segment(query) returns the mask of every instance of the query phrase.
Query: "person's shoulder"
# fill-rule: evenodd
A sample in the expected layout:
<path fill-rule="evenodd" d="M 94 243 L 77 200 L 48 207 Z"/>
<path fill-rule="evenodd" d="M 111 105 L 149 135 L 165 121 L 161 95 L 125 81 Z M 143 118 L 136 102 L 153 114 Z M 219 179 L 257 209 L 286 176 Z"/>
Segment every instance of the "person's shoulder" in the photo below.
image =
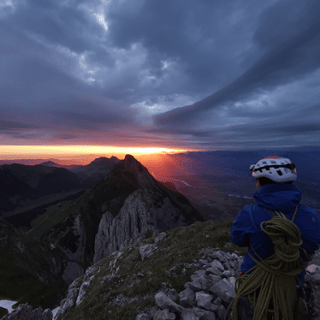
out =
<path fill-rule="evenodd" d="M 240 212 L 250 212 L 253 208 L 253 207 L 257 205 L 252 204 L 248 204 L 244 206 Z"/>
<path fill-rule="evenodd" d="M 318 217 L 318 214 L 316 210 L 308 206 L 301 204 L 300 203 L 298 210 L 299 213 L 302 214 L 307 214 L 312 215 Z"/>
<path fill-rule="evenodd" d="M 299 209 L 297 213 L 297 217 L 299 217 L 300 222 L 301 222 L 305 225 L 311 225 L 316 226 L 317 224 L 317 228 L 319 228 L 320 220 L 319 216 L 316 210 L 308 206 L 301 204 L 299 205 Z"/>
<path fill-rule="evenodd" d="M 244 218 L 249 217 L 249 215 L 251 211 L 256 209 L 257 205 L 252 204 L 248 204 L 244 206 L 242 210 L 240 210 L 237 217 L 240 218 Z"/>

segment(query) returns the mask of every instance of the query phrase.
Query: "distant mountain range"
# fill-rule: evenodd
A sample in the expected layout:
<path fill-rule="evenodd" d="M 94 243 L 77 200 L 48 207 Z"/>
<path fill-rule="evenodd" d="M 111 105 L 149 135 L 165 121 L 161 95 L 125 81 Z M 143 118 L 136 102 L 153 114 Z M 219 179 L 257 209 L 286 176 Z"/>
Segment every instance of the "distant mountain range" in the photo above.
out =
<path fill-rule="evenodd" d="M 68 166 L 69 170 L 63 166 L 50 161 L 35 165 L 11 164 L 0 165 L 0 216 L 10 216 L 28 211 L 30 215 L 38 215 L 38 208 L 43 211 L 47 206 L 74 197 L 78 197 L 86 188 L 90 188 L 103 179 L 113 169 L 114 165 L 120 161 L 116 157 L 109 158 L 99 158 L 88 165 L 82 166 Z"/>
<path fill-rule="evenodd" d="M 49 167 L 41 165 L 29 166 L 18 164 L 13 164 L 9 165 L 4 165 L 0 166 L 0 212 L 3 214 L 17 212 L 17 211 L 24 210 L 40 201 L 47 201 L 52 198 L 54 198 L 59 194 L 63 195 L 77 191 L 84 187 L 77 175 L 64 168 Z"/>

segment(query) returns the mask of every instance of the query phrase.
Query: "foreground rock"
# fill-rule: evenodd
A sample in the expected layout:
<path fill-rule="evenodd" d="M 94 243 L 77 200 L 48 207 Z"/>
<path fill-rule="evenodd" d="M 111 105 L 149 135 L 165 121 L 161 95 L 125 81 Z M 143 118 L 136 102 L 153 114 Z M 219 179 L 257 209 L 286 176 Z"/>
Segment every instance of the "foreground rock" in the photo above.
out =
<path fill-rule="evenodd" d="M 235 296 L 234 286 L 243 257 L 239 257 L 236 253 L 231 254 L 221 251 L 217 251 L 211 248 L 211 252 L 207 255 L 207 259 L 196 261 L 186 267 L 194 267 L 197 269 L 191 277 L 191 281 L 184 284 L 185 289 L 178 294 L 173 288 L 167 288 L 159 292 L 155 296 L 156 307 L 138 315 L 135 320 L 163 320 L 167 319 L 196 320 L 219 320 L 224 318 L 227 307 Z"/>
<path fill-rule="evenodd" d="M 43 310 L 42 308 L 38 308 L 34 309 L 29 305 L 28 304 L 24 304 L 19 306 L 18 307 L 18 308 L 14 310 L 8 315 L 4 316 L 1 320 L 52 320 L 53 315 L 51 310 L 49 309 Z"/>
<path fill-rule="evenodd" d="M 216 251 L 209 254 L 207 260 L 200 260 L 193 263 L 198 269 L 191 277 L 191 281 L 184 284 L 185 289 L 178 294 L 174 289 L 166 289 L 157 293 L 155 296 L 156 307 L 153 308 L 137 315 L 136 320 L 164 320 L 168 319 L 177 320 L 224 320 L 226 311 L 230 303 L 235 296 L 235 283 L 243 258 L 244 257 L 238 257 L 236 253 L 231 254 L 220 251 Z M 320 302 L 319 296 L 320 294 L 320 267 L 313 262 L 319 262 L 319 249 L 307 270 L 306 282 L 312 289 L 315 298 L 314 302 L 315 304 L 314 311 L 319 315 L 313 318 L 319 320 Z M 172 298 L 178 295 L 178 299 Z M 227 319 L 231 319 L 231 313 Z"/>

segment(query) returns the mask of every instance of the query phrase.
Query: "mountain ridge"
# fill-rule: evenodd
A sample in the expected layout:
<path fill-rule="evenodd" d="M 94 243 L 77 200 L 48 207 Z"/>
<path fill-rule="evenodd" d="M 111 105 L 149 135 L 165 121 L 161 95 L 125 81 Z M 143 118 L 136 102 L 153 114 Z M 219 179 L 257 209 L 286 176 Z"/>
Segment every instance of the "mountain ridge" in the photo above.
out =
<path fill-rule="evenodd" d="M 44 241 L 53 247 L 60 247 L 69 262 L 65 268 L 64 279 L 69 283 L 82 274 L 94 261 L 124 246 L 151 235 L 157 228 L 172 228 L 182 225 L 190 224 L 198 220 L 203 221 L 202 217 L 184 196 L 168 189 L 161 183 L 155 180 L 145 167 L 132 156 L 127 155 L 125 159 L 116 164 L 112 171 L 99 183 L 67 207 L 63 207 L 64 213 L 58 221 L 56 216 L 62 212 L 59 207 L 56 214 L 46 217 L 44 223 L 39 222 L 39 227 L 34 227 L 29 233 Z M 105 247 L 110 242 L 109 251 L 100 250 L 99 246 Z M 106 234 L 108 228 L 118 231 Z M 108 238 L 112 233 L 112 239 Z M 100 251 L 99 255 L 94 253 Z M 51 220 L 53 224 L 49 225 Z M 130 234 L 135 236 L 131 238 Z"/>

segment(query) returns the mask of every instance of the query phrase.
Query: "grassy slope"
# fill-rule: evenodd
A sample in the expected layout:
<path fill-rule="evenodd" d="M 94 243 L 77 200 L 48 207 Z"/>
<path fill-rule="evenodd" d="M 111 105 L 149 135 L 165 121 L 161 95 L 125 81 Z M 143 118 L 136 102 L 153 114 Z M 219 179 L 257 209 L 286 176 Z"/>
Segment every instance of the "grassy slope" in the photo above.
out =
<path fill-rule="evenodd" d="M 167 250 L 160 252 L 156 252 L 150 257 L 142 262 L 139 252 L 139 246 L 154 242 L 154 237 L 120 250 L 122 254 L 115 263 L 116 254 L 102 260 L 94 266 L 99 271 L 86 289 L 86 299 L 78 306 L 70 310 L 63 320 L 70 320 L 93 319 L 97 320 L 108 319 L 118 320 L 122 319 L 133 320 L 139 311 L 145 308 L 154 306 L 154 296 L 139 301 L 129 302 L 121 306 L 108 304 L 120 293 L 129 298 L 151 295 L 160 290 L 163 282 L 168 283 L 179 292 L 183 290 L 184 283 L 190 280 L 190 276 L 194 270 L 190 269 L 186 272 L 182 272 L 184 263 L 190 263 L 197 259 L 206 258 L 205 248 L 218 247 L 222 250 L 230 252 L 238 251 L 240 256 L 244 254 L 245 249 L 234 245 L 224 246 L 231 241 L 230 236 L 231 221 L 208 221 L 206 222 L 197 222 L 190 226 L 177 228 L 166 232 L 167 236 L 156 245 Z M 105 276 L 113 273 L 117 276 L 109 282 L 101 283 Z M 167 275 L 165 271 L 176 266 L 175 274 Z M 139 282 L 136 276 L 139 272 L 145 275 Z M 80 277 L 77 281 L 81 283 L 84 277 Z M 136 281 L 138 283 L 129 286 Z"/>
<path fill-rule="evenodd" d="M 47 209 L 46 213 L 38 217 L 38 218 L 31 222 L 33 228 L 28 234 L 38 239 L 39 239 L 57 225 L 65 220 L 69 216 L 73 214 L 88 213 L 96 212 L 98 215 L 102 215 L 106 210 L 104 207 L 105 203 L 109 203 L 107 208 L 114 216 L 117 215 L 128 195 L 132 193 L 134 189 L 130 184 L 124 181 L 118 182 L 114 179 L 109 179 L 103 181 L 93 188 L 87 191 L 86 193 L 76 200 L 64 202 L 57 206 L 53 206 Z"/>
<path fill-rule="evenodd" d="M 36 279 L 32 271 L 27 269 L 28 268 L 17 267 L 14 260 L 14 257 L 1 248 L 0 253 L 1 258 L 0 261 L 0 299 L 4 299 L 17 301 L 17 304 L 29 303 L 31 305 L 35 307 L 41 306 L 44 308 L 51 308 L 55 307 L 62 297 L 62 295 L 65 291 L 66 287 L 66 283 L 62 280 L 58 279 L 50 284 L 46 284 Z"/>
<path fill-rule="evenodd" d="M 76 200 L 61 202 L 60 204 L 49 207 L 43 215 L 39 216 L 31 222 L 32 229 L 28 233 L 29 235 L 34 237 L 37 239 L 41 239 L 41 237 L 52 229 L 53 227 L 62 222 L 69 216 L 74 213 L 79 212 L 80 208 L 87 202 L 89 197 L 88 192 L 87 192 Z"/>
<path fill-rule="evenodd" d="M 53 275 L 51 271 L 56 267 L 54 262 L 59 263 L 59 254 L 48 250 L 38 241 L 27 236 L 18 230 L 14 229 L 11 225 L 0 219 L 0 236 L 1 240 L 0 247 L 0 299 L 5 299 L 14 300 L 23 303 L 27 302 L 34 306 L 52 307 L 56 305 L 64 293 L 67 287 L 66 283 L 59 277 Z M 38 277 L 48 279 L 45 281 L 40 281 Z"/>

